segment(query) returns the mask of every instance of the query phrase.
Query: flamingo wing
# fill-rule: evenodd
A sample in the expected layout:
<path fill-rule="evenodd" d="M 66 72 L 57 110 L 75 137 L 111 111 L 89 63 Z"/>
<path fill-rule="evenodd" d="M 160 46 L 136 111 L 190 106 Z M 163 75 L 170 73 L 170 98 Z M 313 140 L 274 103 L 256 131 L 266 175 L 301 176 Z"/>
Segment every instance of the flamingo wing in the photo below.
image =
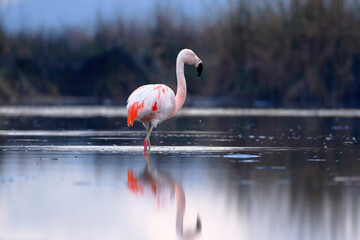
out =
<path fill-rule="evenodd" d="M 155 126 L 160 122 L 166 119 L 170 115 L 173 110 L 175 106 L 175 94 L 170 88 L 165 85 L 161 84 L 148 84 L 140 87 L 133 92 L 128 98 L 126 107 L 128 114 L 127 122 L 128 126 L 132 126 L 135 120 L 139 120 L 145 124 L 151 123 Z"/>

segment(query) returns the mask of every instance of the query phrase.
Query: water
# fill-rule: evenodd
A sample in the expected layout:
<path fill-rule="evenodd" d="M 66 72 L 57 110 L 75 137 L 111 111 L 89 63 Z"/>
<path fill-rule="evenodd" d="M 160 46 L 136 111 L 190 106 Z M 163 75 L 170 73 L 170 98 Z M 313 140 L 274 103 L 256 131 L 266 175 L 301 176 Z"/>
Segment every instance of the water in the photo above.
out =
<path fill-rule="evenodd" d="M 130 129 L 126 127 L 126 120 L 121 114 L 109 117 L 87 116 L 64 117 L 43 115 L 13 116 L 3 114 L 0 121 L 0 239 L 178 239 L 176 218 L 179 214 L 177 208 L 180 204 L 181 189 L 186 202 L 183 223 L 184 231 L 194 231 L 198 217 L 201 224 L 201 232 L 195 239 L 360 239 L 360 233 L 360 123 L 358 118 L 349 116 L 343 117 L 288 116 L 276 117 L 231 115 L 224 117 L 207 114 L 183 115 L 163 123 L 152 134 L 151 142 L 153 146 L 149 157 L 151 168 L 147 163 L 141 144 L 144 137 L 143 127 L 139 123 Z"/>

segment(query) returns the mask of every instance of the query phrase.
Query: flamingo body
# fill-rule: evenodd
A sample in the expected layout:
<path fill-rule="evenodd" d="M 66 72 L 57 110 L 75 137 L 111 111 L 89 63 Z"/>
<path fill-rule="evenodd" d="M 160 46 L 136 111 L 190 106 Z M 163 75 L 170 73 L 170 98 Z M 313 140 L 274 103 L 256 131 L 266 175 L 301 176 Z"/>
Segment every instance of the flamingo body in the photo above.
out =
<path fill-rule="evenodd" d="M 130 95 L 128 99 L 126 108 L 128 113 L 128 117 L 127 122 L 128 126 L 132 126 L 135 120 L 141 121 L 144 125 L 147 129 L 150 122 L 153 127 L 155 127 L 160 123 L 165 120 L 170 116 L 173 111 L 175 107 L 175 95 L 173 91 L 167 86 L 162 84 L 151 84 L 142 86 L 137 89 Z"/>
<path fill-rule="evenodd" d="M 132 126 L 135 121 L 141 121 L 146 129 L 147 133 L 144 142 L 144 149 L 147 149 L 148 145 L 150 148 L 150 135 L 153 128 L 156 128 L 159 123 L 174 116 L 182 107 L 185 101 L 187 92 L 186 87 L 186 81 L 184 73 L 184 64 L 193 65 L 197 68 L 199 77 L 202 70 L 202 62 L 198 56 L 190 49 L 182 49 L 177 56 L 176 65 L 177 89 L 176 96 L 174 93 L 168 86 L 161 84 L 151 84 L 142 86 L 136 89 L 129 97 L 127 101 L 127 106 L 126 108 L 128 113 L 127 124 L 128 126 Z M 151 129 L 148 128 L 151 123 Z"/>

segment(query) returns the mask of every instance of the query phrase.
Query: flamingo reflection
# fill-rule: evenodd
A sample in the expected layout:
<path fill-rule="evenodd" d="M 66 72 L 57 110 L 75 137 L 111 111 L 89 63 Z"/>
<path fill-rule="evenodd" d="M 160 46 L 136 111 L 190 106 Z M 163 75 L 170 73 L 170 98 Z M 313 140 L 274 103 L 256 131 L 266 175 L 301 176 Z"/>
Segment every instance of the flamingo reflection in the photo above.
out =
<path fill-rule="evenodd" d="M 186 205 L 185 194 L 180 184 L 174 179 L 170 176 L 164 174 L 160 172 L 155 168 L 152 167 L 150 160 L 150 151 L 144 150 L 144 156 L 146 160 L 146 165 L 142 173 L 138 176 L 134 176 L 132 169 L 128 170 L 127 175 L 128 183 L 128 187 L 131 192 L 135 194 L 148 195 L 152 195 L 152 197 L 156 199 L 158 207 L 163 206 L 166 198 L 170 198 L 171 200 L 175 197 L 177 210 L 176 211 L 176 232 L 178 237 L 182 239 L 195 239 L 197 235 L 201 234 L 201 222 L 198 216 L 195 228 L 190 230 L 183 230 L 183 223 Z"/>

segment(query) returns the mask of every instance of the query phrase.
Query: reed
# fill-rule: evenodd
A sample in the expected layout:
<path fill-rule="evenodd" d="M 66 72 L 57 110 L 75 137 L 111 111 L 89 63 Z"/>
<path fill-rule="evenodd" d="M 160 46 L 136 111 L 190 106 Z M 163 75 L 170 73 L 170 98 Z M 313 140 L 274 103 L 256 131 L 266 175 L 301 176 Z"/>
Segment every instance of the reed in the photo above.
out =
<path fill-rule="evenodd" d="M 234 96 L 251 100 L 263 99 L 283 104 L 337 106 L 360 101 L 360 1 L 321 0 L 292 0 L 287 4 L 279 2 L 271 5 L 253 6 L 247 1 L 231 1 L 235 4 L 228 9 L 215 21 L 204 20 L 195 24 L 186 20 L 173 19 L 167 11 L 159 10 L 149 24 L 126 24 L 120 20 L 108 23 L 100 18 L 93 34 L 77 28 L 63 30 L 56 33 L 46 30 L 34 32 L 23 32 L 11 35 L 6 33 L 0 24 L 0 98 L 2 102 L 18 103 L 22 97 L 49 96 L 68 96 L 110 98 L 125 101 L 127 96 L 137 85 L 161 81 L 173 87 L 175 76 L 174 62 L 178 51 L 185 47 L 195 49 L 204 61 L 205 65 L 203 81 L 193 81 L 188 87 L 189 95 L 224 96 Z M 196 75 L 189 68 L 187 74 Z"/>

